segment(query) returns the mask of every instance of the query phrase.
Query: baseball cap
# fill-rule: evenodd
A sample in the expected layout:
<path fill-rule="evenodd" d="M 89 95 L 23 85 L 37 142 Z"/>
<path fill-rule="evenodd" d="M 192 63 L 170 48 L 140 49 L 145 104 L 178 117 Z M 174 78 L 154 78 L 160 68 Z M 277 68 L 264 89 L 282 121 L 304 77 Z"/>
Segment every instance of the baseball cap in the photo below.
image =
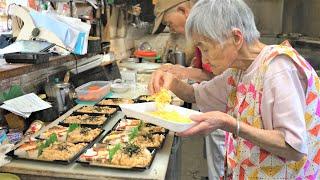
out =
<path fill-rule="evenodd" d="M 162 32 L 166 26 L 162 24 L 163 16 L 164 18 L 164 13 L 168 10 L 184 2 L 190 1 L 188 0 L 158 0 L 157 5 L 156 3 L 154 13 L 156 17 L 153 30 L 152 33 L 154 34 Z"/>

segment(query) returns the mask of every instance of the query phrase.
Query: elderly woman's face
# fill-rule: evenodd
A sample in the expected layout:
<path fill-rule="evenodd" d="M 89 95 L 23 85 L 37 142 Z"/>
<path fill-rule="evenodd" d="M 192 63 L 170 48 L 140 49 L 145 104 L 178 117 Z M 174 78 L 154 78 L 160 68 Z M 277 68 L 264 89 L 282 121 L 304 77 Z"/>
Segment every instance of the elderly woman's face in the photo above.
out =
<path fill-rule="evenodd" d="M 218 75 L 222 73 L 226 70 L 232 66 L 236 59 L 238 53 L 236 47 L 233 45 L 232 40 L 226 40 L 222 45 L 217 42 L 210 40 L 207 38 L 202 37 L 198 36 L 194 36 L 194 39 L 196 44 L 200 49 L 202 53 L 203 58 L 208 60 L 212 67 L 213 74 Z"/>

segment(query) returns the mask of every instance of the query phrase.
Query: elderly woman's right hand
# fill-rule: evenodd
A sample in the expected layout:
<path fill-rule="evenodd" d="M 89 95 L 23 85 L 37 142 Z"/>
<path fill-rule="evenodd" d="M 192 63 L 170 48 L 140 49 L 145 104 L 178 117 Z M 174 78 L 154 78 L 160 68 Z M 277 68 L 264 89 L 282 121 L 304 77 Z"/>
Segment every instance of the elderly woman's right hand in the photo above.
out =
<path fill-rule="evenodd" d="M 153 94 L 158 92 L 163 88 L 170 90 L 171 90 L 172 87 L 174 83 L 173 82 L 178 79 L 172 74 L 167 72 L 165 72 L 160 69 L 160 70 L 155 71 L 152 75 L 151 79 L 148 85 L 148 89 L 150 94 Z"/>

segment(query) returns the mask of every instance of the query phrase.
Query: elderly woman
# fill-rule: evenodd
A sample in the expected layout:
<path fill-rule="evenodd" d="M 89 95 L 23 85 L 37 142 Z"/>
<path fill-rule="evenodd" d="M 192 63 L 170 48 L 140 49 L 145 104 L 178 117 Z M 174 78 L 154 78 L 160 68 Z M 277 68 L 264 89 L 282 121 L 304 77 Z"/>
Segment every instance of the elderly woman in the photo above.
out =
<path fill-rule="evenodd" d="M 180 81 L 170 74 L 159 70 L 153 74 L 149 87 L 151 93 L 157 92 L 163 87 L 169 89 L 178 96 L 188 102 L 196 102 L 203 114 L 189 117 L 197 124 L 179 135 L 184 136 L 189 136 L 194 134 L 207 133 L 220 129 L 226 131 L 226 138 L 225 143 L 226 149 L 225 178 L 242 179 L 319 179 L 320 147 L 319 135 L 320 127 L 320 82 L 315 72 L 305 59 L 286 42 L 280 45 L 265 45 L 258 41 L 259 33 L 256 28 L 252 12 L 242 0 L 201 0 L 193 7 L 186 24 L 187 37 L 192 40 L 201 50 L 204 56 L 209 60 L 216 77 L 210 81 L 191 86 Z"/>

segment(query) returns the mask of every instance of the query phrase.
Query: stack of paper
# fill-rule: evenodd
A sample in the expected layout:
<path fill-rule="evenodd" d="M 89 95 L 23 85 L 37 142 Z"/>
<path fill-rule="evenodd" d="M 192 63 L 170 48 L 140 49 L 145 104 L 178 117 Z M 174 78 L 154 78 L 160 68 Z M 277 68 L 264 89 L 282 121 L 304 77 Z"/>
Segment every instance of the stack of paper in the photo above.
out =
<path fill-rule="evenodd" d="M 27 118 L 31 115 L 32 112 L 36 112 L 42 110 L 52 107 L 48 102 L 44 101 L 35 94 L 34 93 L 30 93 L 4 102 L 4 104 L 0 106 L 0 108 L 7 110 L 17 115 Z"/>

